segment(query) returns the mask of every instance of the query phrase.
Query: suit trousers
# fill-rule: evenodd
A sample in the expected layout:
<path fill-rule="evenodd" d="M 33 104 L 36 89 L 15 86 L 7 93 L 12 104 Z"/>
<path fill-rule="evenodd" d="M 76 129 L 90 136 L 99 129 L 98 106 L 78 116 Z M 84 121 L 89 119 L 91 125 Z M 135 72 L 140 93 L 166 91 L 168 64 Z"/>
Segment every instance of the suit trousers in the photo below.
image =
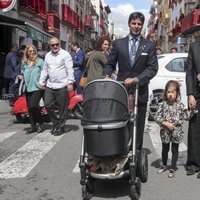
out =
<path fill-rule="evenodd" d="M 146 118 L 147 104 L 148 103 L 138 103 L 138 112 L 137 125 L 136 140 L 136 148 L 137 150 L 141 150 L 141 149 L 143 145 L 143 140 L 144 130 Z"/>
<path fill-rule="evenodd" d="M 79 85 L 81 77 L 83 73 L 84 72 L 80 69 L 74 69 L 74 74 L 75 80 L 76 90 L 77 94 L 82 94 L 83 90 Z"/>
<path fill-rule="evenodd" d="M 200 103 L 198 100 L 197 105 L 198 113 L 193 116 L 190 120 L 189 122 L 188 135 L 188 142 L 187 159 L 186 168 L 191 168 L 197 171 L 199 171 L 200 169 L 200 132 L 199 134 L 200 126 Z"/>
<path fill-rule="evenodd" d="M 67 109 L 69 101 L 69 94 L 67 90 L 67 87 L 65 87 L 58 89 L 54 89 L 47 87 L 46 86 L 44 98 L 45 106 L 47 110 L 49 116 L 52 123 L 60 128 L 64 127 L 66 122 L 67 113 Z M 55 110 L 55 102 L 58 107 L 58 118 Z"/>

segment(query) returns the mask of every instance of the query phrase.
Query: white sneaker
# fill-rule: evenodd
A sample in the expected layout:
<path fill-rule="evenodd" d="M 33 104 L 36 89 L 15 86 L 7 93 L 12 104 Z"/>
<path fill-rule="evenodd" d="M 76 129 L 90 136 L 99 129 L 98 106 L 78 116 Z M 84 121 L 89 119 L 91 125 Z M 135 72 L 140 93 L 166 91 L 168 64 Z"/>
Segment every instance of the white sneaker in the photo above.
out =
<path fill-rule="evenodd" d="M 169 171 L 168 177 L 171 178 L 175 177 L 175 170 L 171 169 Z"/>
<path fill-rule="evenodd" d="M 160 174 L 166 171 L 167 169 L 167 167 L 163 165 L 164 166 L 161 166 L 157 172 L 159 174 Z"/>

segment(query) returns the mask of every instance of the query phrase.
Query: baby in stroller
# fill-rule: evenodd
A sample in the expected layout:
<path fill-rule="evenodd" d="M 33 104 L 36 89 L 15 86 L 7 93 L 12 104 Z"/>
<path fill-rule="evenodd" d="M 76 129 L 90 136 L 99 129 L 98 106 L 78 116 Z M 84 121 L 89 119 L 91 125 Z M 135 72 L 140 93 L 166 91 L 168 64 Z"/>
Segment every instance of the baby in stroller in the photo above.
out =
<path fill-rule="evenodd" d="M 83 135 L 82 150 L 80 158 L 81 181 L 82 189 L 82 195 L 84 200 L 90 199 L 94 191 L 93 185 L 94 179 L 116 179 L 129 177 L 130 187 L 130 196 L 132 200 L 140 198 L 141 190 L 141 181 L 146 183 L 148 174 L 148 167 L 147 156 L 144 151 L 138 152 L 136 150 L 136 133 L 135 135 L 136 127 L 137 110 L 138 86 L 136 88 L 134 113 L 129 112 L 128 97 L 127 92 L 123 85 L 115 81 L 103 79 L 104 80 L 96 80 L 89 83 L 85 89 L 83 94 L 84 98 L 83 107 L 83 117 L 81 121 L 83 129 Z"/>

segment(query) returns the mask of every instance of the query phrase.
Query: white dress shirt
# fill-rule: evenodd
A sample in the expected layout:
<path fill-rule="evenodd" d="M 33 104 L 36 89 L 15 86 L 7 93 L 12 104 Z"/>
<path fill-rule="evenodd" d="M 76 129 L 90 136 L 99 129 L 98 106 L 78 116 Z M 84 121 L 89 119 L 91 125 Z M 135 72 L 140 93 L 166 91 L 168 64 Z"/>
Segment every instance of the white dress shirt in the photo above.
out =
<path fill-rule="evenodd" d="M 74 82 L 74 76 L 73 63 L 71 55 L 65 50 L 64 49 L 60 49 L 58 53 L 55 54 L 51 52 L 48 52 L 45 57 L 43 70 L 42 70 L 39 82 L 39 85 L 43 86 L 46 84 L 47 87 L 54 89 L 59 89 L 64 87 L 68 85 L 69 84 L 73 84 Z"/>

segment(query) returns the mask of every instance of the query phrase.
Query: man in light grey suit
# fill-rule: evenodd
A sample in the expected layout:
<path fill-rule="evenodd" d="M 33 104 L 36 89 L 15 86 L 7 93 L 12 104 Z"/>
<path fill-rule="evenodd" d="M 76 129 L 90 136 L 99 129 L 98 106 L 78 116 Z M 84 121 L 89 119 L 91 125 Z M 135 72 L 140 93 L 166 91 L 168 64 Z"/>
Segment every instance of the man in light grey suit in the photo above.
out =
<path fill-rule="evenodd" d="M 156 74 L 158 70 L 158 64 L 155 44 L 144 38 L 141 34 L 145 18 L 143 14 L 139 12 L 134 12 L 129 15 L 128 24 L 130 31 L 129 35 L 124 38 L 115 41 L 107 62 L 106 66 L 104 67 L 103 74 L 104 77 L 111 77 L 112 72 L 116 70 L 116 66 L 118 63 L 118 72 L 117 81 L 122 81 L 127 88 L 129 94 L 133 92 L 133 87 L 137 82 L 139 85 L 139 95 L 138 114 L 138 118 L 136 138 L 136 147 L 139 151 L 142 147 L 143 141 L 143 135 L 146 115 L 146 111 L 148 98 L 148 86 L 149 82 Z"/>

